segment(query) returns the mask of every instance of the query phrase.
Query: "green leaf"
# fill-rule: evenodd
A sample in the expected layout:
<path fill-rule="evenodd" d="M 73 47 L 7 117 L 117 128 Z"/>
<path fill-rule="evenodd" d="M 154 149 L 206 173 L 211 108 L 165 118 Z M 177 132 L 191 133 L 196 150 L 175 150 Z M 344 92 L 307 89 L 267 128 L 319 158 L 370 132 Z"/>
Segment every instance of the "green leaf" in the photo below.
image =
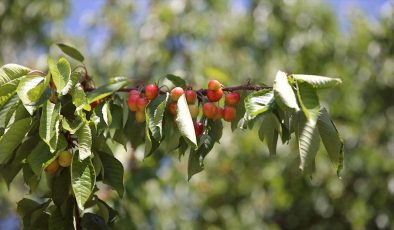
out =
<path fill-rule="evenodd" d="M 200 172 L 204 169 L 203 161 L 205 157 L 212 149 L 215 143 L 215 140 L 208 134 L 209 135 L 204 135 L 200 138 L 200 142 L 197 150 L 195 150 L 191 149 L 189 156 L 188 167 L 188 180 L 190 180 L 192 176 Z"/>
<path fill-rule="evenodd" d="M 67 120 L 69 119 L 63 118 L 62 121 L 62 128 L 65 130 L 70 132 L 70 134 L 75 134 L 84 123 L 81 119 L 77 117 L 77 118 L 72 121 Z"/>
<path fill-rule="evenodd" d="M 317 119 L 320 107 L 319 100 L 316 90 L 312 86 L 307 83 L 297 83 L 298 88 L 297 93 L 297 97 L 302 109 L 307 119 L 313 119 L 315 122 Z"/>
<path fill-rule="evenodd" d="M 158 142 L 160 142 L 163 136 L 162 130 L 162 126 L 164 114 L 169 96 L 168 92 L 164 95 L 161 95 L 157 97 L 149 103 L 146 109 L 146 126 L 147 124 L 152 134 L 152 137 Z"/>
<path fill-rule="evenodd" d="M 0 86 L 0 108 L 6 104 L 10 99 L 11 98 L 15 95 L 17 87 L 19 83 L 19 80 L 13 80 L 15 81 L 8 82 L 3 85 Z"/>
<path fill-rule="evenodd" d="M 39 134 L 43 141 L 50 147 L 50 151 L 53 152 L 56 150 L 60 128 L 60 103 L 54 104 L 48 100 L 44 105 L 43 108 L 40 120 Z"/>
<path fill-rule="evenodd" d="M 19 104 L 21 103 L 18 96 L 15 94 L 13 94 L 11 98 L 10 97 L 2 107 L 0 105 L 0 127 L 6 128 L 8 125 L 12 115 L 18 107 Z"/>
<path fill-rule="evenodd" d="M 276 75 L 276 76 L 273 88 L 274 92 L 274 96 L 275 100 L 280 107 L 284 110 L 288 109 L 298 111 L 299 107 L 297 103 L 296 97 L 292 88 L 288 81 L 288 77 L 287 77 L 286 73 L 282 72 L 283 71 L 278 71 Z"/>
<path fill-rule="evenodd" d="M 79 156 L 81 160 L 83 160 L 88 157 L 92 155 L 91 149 L 92 145 L 92 135 L 90 127 L 88 123 L 84 123 L 81 127 L 76 133 L 78 141 L 79 147 Z"/>
<path fill-rule="evenodd" d="M 304 82 L 308 83 L 314 88 L 320 89 L 325 88 L 329 88 L 334 87 L 342 83 L 341 79 L 337 78 L 331 78 L 323 76 L 312 75 L 296 74 L 292 74 L 291 76 L 296 80 L 299 82 Z"/>
<path fill-rule="evenodd" d="M 245 99 L 248 95 L 248 93 L 244 91 L 243 92 L 239 92 L 240 96 L 240 100 L 235 107 L 236 109 L 236 116 L 234 120 L 232 121 L 231 122 L 231 127 L 232 131 L 236 130 L 239 126 L 240 128 L 240 124 L 243 123 L 243 119 L 245 114 Z"/>
<path fill-rule="evenodd" d="M 252 93 L 246 97 L 245 102 L 245 110 L 247 114 L 249 119 L 253 119 L 257 116 L 271 110 L 272 106 L 274 103 L 274 92 L 271 90 L 263 90 L 256 92 Z"/>
<path fill-rule="evenodd" d="M 330 118 L 327 111 L 324 107 L 320 110 L 318 118 L 317 124 L 320 136 L 331 161 L 337 169 L 338 177 L 341 171 L 343 166 L 344 152 L 344 144 L 342 139 L 340 136 L 338 131 L 333 122 Z"/>
<path fill-rule="evenodd" d="M 79 159 L 83 158 L 79 156 L 78 152 L 76 152 L 73 157 L 71 167 L 71 181 L 72 187 L 78 206 L 80 210 L 84 210 L 84 206 L 92 194 L 96 181 L 96 175 L 90 157 L 83 160 Z"/>
<path fill-rule="evenodd" d="M 65 230 L 70 229 L 71 226 L 67 226 L 66 220 L 64 218 L 61 213 L 61 212 L 57 206 L 51 213 L 50 217 L 48 221 L 48 230 Z M 68 227 L 70 228 L 67 228 Z M 73 230 L 73 227 L 72 228 Z"/>
<path fill-rule="evenodd" d="M 184 93 L 178 100 L 177 105 L 177 109 L 176 122 L 179 130 L 182 136 L 186 137 L 185 138 L 192 147 L 192 148 L 196 148 L 197 147 L 197 143 L 193 122 L 188 106 Z"/>
<path fill-rule="evenodd" d="M 47 87 L 48 84 L 44 77 L 40 76 L 27 76 L 21 79 L 16 91 L 19 97 L 23 103 L 27 111 L 32 115 L 37 103 Z"/>
<path fill-rule="evenodd" d="M 75 106 L 77 111 L 79 111 L 83 109 L 90 111 L 91 109 L 90 105 L 89 104 L 85 93 L 80 83 L 78 83 L 72 88 L 71 92 L 72 98 L 72 102 Z"/>
<path fill-rule="evenodd" d="M 172 82 L 174 86 L 181 87 L 185 87 L 186 85 L 186 81 L 180 77 L 172 74 L 167 74 L 166 77 L 168 80 Z"/>
<path fill-rule="evenodd" d="M 26 163 L 22 166 L 23 168 L 23 176 L 25 184 L 29 187 L 29 192 L 30 194 L 34 192 L 37 188 L 41 177 L 37 176 L 33 171 L 30 165 Z"/>
<path fill-rule="evenodd" d="M 81 224 L 83 228 L 83 229 L 90 230 L 109 230 L 109 229 L 104 220 L 102 217 L 96 214 L 90 213 L 85 213 L 83 216 Z"/>
<path fill-rule="evenodd" d="M 47 201 L 41 204 L 29 199 L 25 198 L 18 202 L 17 206 L 17 210 L 18 214 L 22 217 L 24 229 L 46 229 L 47 225 L 48 215 L 45 211 L 51 201 L 50 199 Z"/>
<path fill-rule="evenodd" d="M 189 146 L 185 140 L 184 137 L 180 137 L 179 140 L 177 148 L 178 154 L 178 159 L 180 160 L 183 155 L 184 157 L 184 155 L 187 150 Z"/>
<path fill-rule="evenodd" d="M 117 159 L 112 155 L 103 152 L 99 152 L 103 167 L 104 171 L 104 178 L 103 182 L 113 187 L 117 192 L 120 197 L 123 197 L 124 190 L 123 181 L 123 176 L 124 170 L 123 166 L 119 160 Z"/>
<path fill-rule="evenodd" d="M 315 158 L 320 145 L 320 139 L 317 126 L 315 120 L 311 119 L 307 119 L 304 114 L 299 112 L 297 115 L 295 126 L 295 132 L 298 144 L 298 148 L 300 156 L 300 168 L 304 173 L 308 174 L 312 174 L 315 169 Z"/>
<path fill-rule="evenodd" d="M 219 143 L 220 140 L 222 136 L 223 132 L 223 125 L 221 119 L 215 120 L 213 120 L 209 119 L 207 125 L 208 133 L 211 138 L 216 142 Z"/>
<path fill-rule="evenodd" d="M 75 48 L 70 46 L 63 43 L 57 43 L 57 46 L 66 54 L 72 58 L 78 61 L 83 62 L 84 60 L 84 56 Z"/>
<path fill-rule="evenodd" d="M 281 128 L 280 123 L 278 119 L 274 113 L 270 112 L 263 114 L 263 120 L 261 125 L 259 129 L 259 137 L 261 141 L 265 141 L 267 145 L 270 155 L 276 155 L 277 142 L 278 138 L 278 133 L 280 132 Z"/>
<path fill-rule="evenodd" d="M 13 151 L 17 148 L 24 138 L 27 133 L 30 129 L 31 123 L 31 118 L 25 118 L 14 122 L 2 137 L 0 137 L 0 164 L 4 164 L 5 163 L 9 160 L 12 155 Z"/>
<path fill-rule="evenodd" d="M 40 141 L 38 144 L 27 157 L 27 163 L 31 165 L 30 166 L 35 175 L 40 176 L 46 165 L 48 161 L 50 161 L 54 156 L 46 144 Z"/>
<path fill-rule="evenodd" d="M 149 126 L 146 126 L 145 131 L 145 158 L 149 156 L 159 147 L 160 143 L 158 142 L 153 138 L 152 139 L 152 135 L 148 127 Z"/>
<path fill-rule="evenodd" d="M 14 64 L 7 64 L 0 67 L 0 86 L 2 86 L 7 83 L 11 81 L 22 77 L 28 74 L 30 70 L 29 68 L 20 65 Z"/>
<path fill-rule="evenodd" d="M 106 103 L 104 103 L 102 107 L 102 111 L 103 119 L 106 125 L 109 126 L 111 125 L 112 121 L 112 117 L 110 109 L 110 106 L 108 102 Z M 127 109 L 126 107 L 125 109 Z"/>
<path fill-rule="evenodd" d="M 57 92 L 63 95 L 64 95 L 68 92 L 63 92 L 63 90 L 67 84 L 70 79 L 71 72 L 71 68 L 70 64 L 66 59 L 62 57 L 58 61 L 56 65 L 54 61 L 52 58 L 48 58 L 48 66 L 54 83 L 56 87 Z"/>
<path fill-rule="evenodd" d="M 112 94 L 118 90 L 122 88 L 127 85 L 128 81 L 121 81 L 106 85 L 105 85 L 94 90 L 88 93 L 87 96 L 88 102 L 89 104 L 93 102 L 104 98 Z"/>
<path fill-rule="evenodd" d="M 51 194 L 54 202 L 57 207 L 61 207 L 65 200 L 65 198 L 69 196 L 70 186 L 70 180 L 71 182 L 69 167 L 62 169 L 59 175 L 53 178 Z"/>

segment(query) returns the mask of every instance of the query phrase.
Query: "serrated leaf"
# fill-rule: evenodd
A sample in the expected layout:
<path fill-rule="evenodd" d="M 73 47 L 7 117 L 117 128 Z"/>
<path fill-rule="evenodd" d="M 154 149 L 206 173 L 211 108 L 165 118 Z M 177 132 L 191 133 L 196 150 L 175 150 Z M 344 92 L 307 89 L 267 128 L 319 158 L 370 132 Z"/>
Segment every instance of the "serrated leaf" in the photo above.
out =
<path fill-rule="evenodd" d="M 72 58 L 78 61 L 83 62 L 84 60 L 84 56 L 75 48 L 70 46 L 63 43 L 57 43 L 57 46 L 66 54 Z"/>
<path fill-rule="evenodd" d="M 267 145 L 270 155 L 276 155 L 276 151 L 277 145 L 278 135 L 281 129 L 280 128 L 280 123 L 278 119 L 274 113 L 270 112 L 263 114 L 263 120 L 259 129 L 259 137 L 261 141 L 265 141 Z"/>
<path fill-rule="evenodd" d="M 91 109 L 90 105 L 89 104 L 85 93 L 80 83 L 78 83 L 72 88 L 71 92 L 72 98 L 72 102 L 75 106 L 76 107 L 76 111 L 79 111 L 83 109 L 90 111 Z"/>
<path fill-rule="evenodd" d="M 318 89 L 335 87 L 336 86 L 342 83 L 341 79 L 337 78 L 331 78 L 323 76 L 312 75 L 296 74 L 292 74 L 291 76 L 296 80 L 299 82 L 304 82 L 308 83 L 313 87 Z"/>
<path fill-rule="evenodd" d="M 106 103 L 104 103 L 102 107 L 102 111 L 103 119 L 106 125 L 109 126 L 111 125 L 112 121 L 112 117 L 110 109 L 110 106 L 108 102 Z"/>
<path fill-rule="evenodd" d="M 5 128 L 7 127 L 10 119 L 13 113 L 14 113 L 18 106 L 20 102 L 19 98 L 15 92 L 6 102 L 3 106 L 0 106 L 0 127 Z"/>
<path fill-rule="evenodd" d="M 31 118 L 26 118 L 17 121 L 13 123 L 3 136 L 0 137 L 0 164 L 4 164 L 5 163 L 9 160 L 12 155 L 13 152 L 18 146 L 22 141 L 25 136 L 30 129 L 31 122 Z"/>
<path fill-rule="evenodd" d="M 51 160 L 54 156 L 55 155 L 50 152 L 50 150 L 46 144 L 40 141 L 37 145 L 31 152 L 28 156 L 27 158 L 27 162 L 30 166 L 35 175 L 40 176 L 47 162 Z"/>
<path fill-rule="evenodd" d="M 166 77 L 168 80 L 172 82 L 174 86 L 179 87 L 185 87 L 186 85 L 186 81 L 180 77 L 172 74 L 167 74 Z"/>
<path fill-rule="evenodd" d="M 104 173 L 104 177 L 103 182 L 113 187 L 117 192 L 120 197 L 123 197 L 124 190 L 123 181 L 123 177 L 124 169 L 122 163 L 112 155 L 103 152 L 99 152 L 103 167 Z"/>
<path fill-rule="evenodd" d="M 84 123 L 79 129 L 76 133 L 78 141 L 79 149 L 79 154 L 78 154 L 81 160 L 83 160 L 88 157 L 92 155 L 91 149 L 92 145 L 92 135 L 90 127 L 88 123 Z"/>
<path fill-rule="evenodd" d="M 177 109 L 176 122 L 179 130 L 182 136 L 186 137 L 185 138 L 192 147 L 192 148 L 196 148 L 197 147 L 197 143 L 193 122 L 188 106 L 184 93 L 178 100 L 177 105 Z"/>
<path fill-rule="evenodd" d="M 53 81 L 56 87 L 57 92 L 61 94 L 63 89 L 67 84 L 70 78 L 71 72 L 71 68 L 70 63 L 63 57 L 59 59 L 57 63 L 56 64 L 52 58 L 48 58 L 48 64 L 49 70 L 52 76 Z"/>
<path fill-rule="evenodd" d="M 35 105 L 39 100 L 41 96 L 44 92 L 47 86 L 47 81 L 46 83 L 45 77 L 39 76 L 26 76 L 20 80 L 20 82 L 16 90 L 19 97 L 23 103 L 27 111 L 32 115 L 34 110 L 35 110 L 36 105 Z"/>
<path fill-rule="evenodd" d="M 93 191 L 96 181 L 96 175 L 90 158 L 86 158 L 83 160 L 79 160 L 83 157 L 80 157 L 78 152 L 76 152 L 73 157 L 71 165 L 71 183 L 72 187 L 79 210 L 84 210 L 84 206 L 90 197 Z"/>
<path fill-rule="evenodd" d="M 344 152 L 344 144 L 342 139 L 340 136 L 338 131 L 333 122 L 330 118 L 327 111 L 324 107 L 320 110 L 318 118 L 317 124 L 320 136 L 327 152 L 331 161 L 337 169 L 337 173 L 339 177 L 339 175 L 343 166 Z"/>
<path fill-rule="evenodd" d="M 94 90 L 88 93 L 87 96 L 88 102 L 89 104 L 95 101 L 97 101 L 104 98 L 108 96 L 127 85 L 128 81 L 120 81 L 111 84 L 105 85 Z"/>
<path fill-rule="evenodd" d="M 12 81 L 13 80 L 20 78 L 28 74 L 30 70 L 29 68 L 20 65 L 14 64 L 5 64 L 7 65 L 3 65 L 0 69 L 0 86 L 2 86 L 7 83 Z"/>
<path fill-rule="evenodd" d="M 51 152 L 54 152 L 56 149 L 60 128 L 60 103 L 53 104 L 52 102 L 48 101 L 44 104 L 40 120 L 39 134 L 42 139 L 49 147 Z"/>
<path fill-rule="evenodd" d="M 249 94 L 245 99 L 245 111 L 248 115 L 248 119 L 253 119 L 257 116 L 271 110 L 271 108 L 274 103 L 274 92 L 271 90 L 262 90 L 257 92 Z"/>
<path fill-rule="evenodd" d="M 297 120 L 295 126 L 295 132 L 298 144 L 298 148 L 300 156 L 300 166 L 299 168 L 307 174 L 312 174 L 315 169 L 315 158 L 320 145 L 320 139 L 317 126 L 316 124 L 316 120 L 311 119 L 307 119 L 304 114 L 299 112 L 297 115 Z"/>
<path fill-rule="evenodd" d="M 164 95 L 161 95 L 157 97 L 149 103 L 146 109 L 146 126 L 147 124 L 152 134 L 152 137 L 158 142 L 160 142 L 163 136 L 162 127 L 163 120 L 164 114 L 169 96 L 168 92 Z"/>
<path fill-rule="evenodd" d="M 307 119 L 314 119 L 316 122 L 320 107 L 319 99 L 316 90 L 312 86 L 307 83 L 303 83 L 303 82 L 299 83 L 297 82 L 298 89 L 297 90 L 297 97 L 302 109 Z"/>
<path fill-rule="evenodd" d="M 69 79 L 64 87 L 61 92 L 62 95 L 65 95 L 69 93 L 73 88 L 76 84 L 79 84 L 79 80 L 81 72 L 75 71 L 73 72 L 72 72 Z"/>
<path fill-rule="evenodd" d="M 286 73 L 282 72 L 283 71 L 278 71 L 275 78 L 274 87 L 273 85 L 274 96 L 275 100 L 280 107 L 284 110 L 288 109 L 298 111 L 299 107 L 297 103 L 296 97 L 292 88 L 288 81 L 288 77 L 287 77 Z"/>

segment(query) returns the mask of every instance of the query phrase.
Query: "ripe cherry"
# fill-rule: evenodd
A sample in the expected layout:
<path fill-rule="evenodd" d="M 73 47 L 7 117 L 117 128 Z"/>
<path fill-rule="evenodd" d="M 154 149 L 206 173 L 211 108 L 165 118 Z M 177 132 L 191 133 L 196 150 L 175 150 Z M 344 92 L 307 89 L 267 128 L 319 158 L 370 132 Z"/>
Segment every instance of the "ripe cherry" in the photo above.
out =
<path fill-rule="evenodd" d="M 218 111 L 216 116 L 215 116 L 214 120 L 218 120 L 222 119 L 223 115 L 223 109 L 219 107 L 218 106 Z"/>
<path fill-rule="evenodd" d="M 94 102 L 90 103 L 91 109 L 93 109 L 97 107 L 100 103 L 100 101 L 99 100 L 95 100 L 97 101 L 92 101 Z"/>
<path fill-rule="evenodd" d="M 137 111 L 138 109 L 138 105 L 137 107 L 138 101 L 140 97 L 138 93 L 138 92 L 137 90 L 137 94 L 133 93 L 135 94 L 129 93 L 128 102 L 128 106 L 131 111 Z"/>
<path fill-rule="evenodd" d="M 158 86 L 154 84 L 149 84 L 145 86 L 145 96 L 148 100 L 152 100 L 158 96 L 159 90 Z"/>
<path fill-rule="evenodd" d="M 203 112 L 206 117 L 210 119 L 212 119 L 216 117 L 218 110 L 217 106 L 214 103 L 208 102 L 203 105 Z"/>
<path fill-rule="evenodd" d="M 210 102 L 216 102 L 220 100 L 223 94 L 223 92 L 221 88 L 219 88 L 219 89 L 215 91 L 216 90 L 209 90 L 208 88 L 207 93 L 207 97 Z"/>
<path fill-rule="evenodd" d="M 129 97 L 132 95 L 139 95 L 140 94 L 138 90 L 132 89 L 134 90 L 130 90 L 129 93 Z"/>
<path fill-rule="evenodd" d="M 192 118 L 196 118 L 197 117 L 199 113 L 199 109 L 198 104 L 189 104 L 188 107 Z"/>
<path fill-rule="evenodd" d="M 186 90 L 185 95 L 186 99 L 188 104 L 194 104 L 197 96 L 196 92 L 193 90 Z"/>
<path fill-rule="evenodd" d="M 135 113 L 135 118 L 138 123 L 142 123 L 145 122 L 145 113 L 144 111 L 140 111 L 140 110 Z"/>
<path fill-rule="evenodd" d="M 234 106 L 239 102 L 240 98 L 240 94 L 236 92 L 232 92 L 230 93 L 225 96 L 225 100 L 226 104 L 230 106 Z"/>
<path fill-rule="evenodd" d="M 194 125 L 195 133 L 196 137 L 198 137 L 202 135 L 204 127 L 203 123 L 199 122 L 195 122 L 193 123 Z"/>
<path fill-rule="evenodd" d="M 138 112 L 139 111 L 144 111 L 146 107 L 149 102 L 149 100 L 147 98 L 143 97 L 139 97 L 137 103 Z"/>
<path fill-rule="evenodd" d="M 46 172 L 50 174 L 52 174 L 56 173 L 59 167 L 59 164 L 57 159 L 56 159 L 52 161 L 45 169 Z"/>
<path fill-rule="evenodd" d="M 208 88 L 209 90 L 213 90 L 215 91 L 220 89 L 221 87 L 221 83 L 219 81 L 215 80 L 210 80 L 208 83 Z"/>
<path fill-rule="evenodd" d="M 234 107 L 230 106 L 225 106 L 223 110 L 223 119 L 226 121 L 230 122 L 235 119 L 236 115 L 236 109 Z"/>
<path fill-rule="evenodd" d="M 69 167 L 71 164 L 72 157 L 72 153 L 69 151 L 62 151 L 58 156 L 57 160 L 58 160 L 59 165 L 63 167 Z"/>
<path fill-rule="evenodd" d="M 179 97 L 183 94 L 184 94 L 184 90 L 180 87 L 176 87 L 172 89 L 170 93 L 171 98 L 174 102 L 178 101 Z"/>
<path fill-rule="evenodd" d="M 168 109 L 171 114 L 176 115 L 177 113 L 177 104 L 176 102 L 172 102 L 168 105 Z"/>

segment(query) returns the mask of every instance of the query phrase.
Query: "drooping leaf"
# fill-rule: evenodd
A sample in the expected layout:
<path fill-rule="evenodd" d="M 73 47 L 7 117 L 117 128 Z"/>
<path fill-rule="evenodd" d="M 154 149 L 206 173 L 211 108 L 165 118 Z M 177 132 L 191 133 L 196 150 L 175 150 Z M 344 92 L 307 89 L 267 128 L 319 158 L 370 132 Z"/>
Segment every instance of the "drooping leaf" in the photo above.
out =
<path fill-rule="evenodd" d="M 316 90 L 310 84 L 302 82 L 300 83 L 297 82 L 298 89 L 297 92 L 297 97 L 303 111 L 307 119 L 312 119 L 316 122 L 317 118 L 319 111 L 320 107 L 319 100 Z"/>
<path fill-rule="evenodd" d="M 110 109 L 110 106 L 108 102 L 103 104 L 101 112 L 102 112 L 103 118 L 104 121 L 107 126 L 110 126 L 112 122 L 112 117 Z"/>
<path fill-rule="evenodd" d="M 277 142 L 278 138 L 278 134 L 281 130 L 280 123 L 278 119 L 274 113 L 270 112 L 263 114 L 263 120 L 261 125 L 259 129 L 259 137 L 261 141 L 265 141 L 267 145 L 270 155 L 276 155 Z"/>
<path fill-rule="evenodd" d="M 185 87 L 186 85 L 186 81 L 180 77 L 172 74 L 167 74 L 166 77 L 168 80 L 172 82 L 174 86 L 181 87 Z"/>
<path fill-rule="evenodd" d="M 84 60 L 84 56 L 75 48 L 71 46 L 67 45 L 63 43 L 57 43 L 57 46 L 66 54 L 72 58 L 78 61 L 83 62 Z"/>
<path fill-rule="evenodd" d="M 185 96 L 186 95 L 182 95 L 178 100 L 177 105 L 177 109 L 176 122 L 179 130 L 182 136 L 186 137 L 185 138 L 192 147 L 192 148 L 196 148 L 197 146 L 197 142 L 194 127 L 193 122 L 188 106 Z"/>
<path fill-rule="evenodd" d="M 206 128 L 208 129 L 208 133 L 211 138 L 216 142 L 219 143 L 223 133 L 223 125 L 221 120 L 219 119 L 215 120 L 208 120 L 208 123 Z"/>
<path fill-rule="evenodd" d="M 48 100 L 44 105 L 43 108 L 40 120 L 39 134 L 42 139 L 49 147 L 51 152 L 54 152 L 56 149 L 60 128 L 60 103 L 53 104 L 53 103 Z"/>
<path fill-rule="evenodd" d="M 169 97 L 167 92 L 165 95 L 161 95 L 157 97 L 149 103 L 146 109 L 146 115 L 148 118 L 146 119 L 147 125 L 148 125 L 153 137 L 157 142 L 161 141 L 163 135 L 162 130 L 162 125 L 163 121 L 164 113 L 166 109 L 166 105 Z"/>
<path fill-rule="evenodd" d="M 274 103 L 274 92 L 271 90 L 262 90 L 257 92 L 249 94 L 246 98 L 245 101 L 245 110 L 249 117 L 249 119 L 253 119 L 257 116 L 271 110 L 271 108 Z"/>
<path fill-rule="evenodd" d="M 331 78 L 323 76 L 312 75 L 296 74 L 292 74 L 291 76 L 296 80 L 299 82 L 304 82 L 308 83 L 314 88 L 320 89 L 325 88 L 329 88 L 334 87 L 342 83 L 341 79 L 337 78 Z"/>
<path fill-rule="evenodd" d="M 12 81 L 12 80 L 20 78 L 28 74 L 30 70 L 29 68 L 20 65 L 14 64 L 7 64 L 0 67 L 0 86 L 2 86 L 7 83 Z"/>
<path fill-rule="evenodd" d="M 327 111 L 324 107 L 321 108 L 317 122 L 317 124 L 320 136 L 327 152 L 331 161 L 337 169 L 337 173 L 339 177 L 339 175 L 343 166 L 344 152 L 344 144 L 342 139 L 340 136 L 338 131 L 333 122 L 330 118 Z"/>
<path fill-rule="evenodd" d="M 114 92 L 122 88 L 127 85 L 128 81 L 119 81 L 114 83 L 105 85 L 94 90 L 88 93 L 87 96 L 88 102 L 89 104 L 95 101 L 97 101 L 106 97 L 110 95 Z"/>
<path fill-rule="evenodd" d="M 76 152 L 73 157 L 71 165 L 71 181 L 72 187 L 78 206 L 79 210 L 84 210 L 84 205 L 88 200 L 92 193 L 96 182 L 96 175 L 90 158 L 85 158 L 84 160 L 80 160 L 82 157 L 79 156 L 78 152 Z"/>
<path fill-rule="evenodd" d="M 103 182 L 113 187 L 117 192 L 120 197 L 123 197 L 124 190 L 123 181 L 123 176 L 124 170 L 123 166 L 120 161 L 115 158 L 114 156 L 103 152 L 99 152 L 99 153 L 102 163 L 104 171 L 104 178 Z"/>
<path fill-rule="evenodd" d="M 54 156 L 51 152 L 47 145 L 43 142 L 40 141 L 27 157 L 27 161 L 31 168 L 34 173 L 38 176 L 40 176 L 47 162 L 51 160 Z"/>
<path fill-rule="evenodd" d="M 30 129 L 31 122 L 31 118 L 26 118 L 17 121 L 10 126 L 10 127 L 0 139 L 0 164 L 4 164 L 5 163 L 9 160 L 12 155 L 13 152 L 18 146 L 22 141 L 25 136 Z"/>
<path fill-rule="evenodd" d="M 278 71 L 276 75 L 276 76 L 273 88 L 274 92 L 274 97 L 277 104 L 284 110 L 288 109 L 298 111 L 299 107 L 297 103 L 296 97 L 292 88 L 290 84 L 289 83 L 286 73 L 282 72 L 283 71 Z"/>
<path fill-rule="evenodd" d="M 76 133 L 78 141 L 79 149 L 79 154 L 78 154 L 81 160 L 83 160 L 90 156 L 91 156 L 92 152 L 91 153 L 92 141 L 92 136 L 91 129 L 88 123 L 84 123 L 78 130 Z"/>
<path fill-rule="evenodd" d="M 45 79 L 45 77 L 39 76 L 35 76 L 31 75 L 33 76 L 27 76 L 21 79 L 16 91 L 19 97 L 23 103 L 27 111 L 32 115 L 37 103 L 47 87 L 47 83 Z"/>
<path fill-rule="evenodd" d="M 204 169 L 203 161 L 205 157 L 212 149 L 215 143 L 215 140 L 208 134 L 209 135 L 204 135 L 200 138 L 200 142 L 197 150 L 195 150 L 191 149 L 189 154 L 188 167 L 188 180 L 190 180 L 192 176 L 200 172 Z"/>
<path fill-rule="evenodd" d="M 298 112 L 297 116 L 297 120 L 295 124 L 295 132 L 298 144 L 298 148 L 300 156 L 300 169 L 305 173 L 310 175 L 314 172 L 315 168 L 315 158 L 320 145 L 320 139 L 318 129 L 316 124 L 316 120 L 311 119 L 307 119 L 303 113 Z"/>

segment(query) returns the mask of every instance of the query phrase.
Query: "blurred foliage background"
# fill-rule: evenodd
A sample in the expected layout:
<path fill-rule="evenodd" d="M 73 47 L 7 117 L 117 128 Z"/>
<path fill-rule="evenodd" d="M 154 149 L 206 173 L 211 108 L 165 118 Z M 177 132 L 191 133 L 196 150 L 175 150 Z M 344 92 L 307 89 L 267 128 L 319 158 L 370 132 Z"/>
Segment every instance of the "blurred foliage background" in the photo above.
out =
<path fill-rule="evenodd" d="M 53 44 L 57 42 L 72 44 L 85 54 L 88 71 L 102 85 L 110 77 L 121 75 L 139 82 L 157 81 L 167 73 L 175 73 L 185 78 L 197 88 L 204 87 L 208 79 L 215 78 L 227 86 L 249 81 L 271 84 L 278 69 L 293 73 L 315 74 L 342 78 L 343 84 L 338 88 L 324 92 L 320 96 L 329 109 L 345 141 L 345 167 L 339 180 L 322 147 L 317 158 L 317 171 L 312 178 L 306 178 L 298 171 L 298 157 L 293 150 L 296 146 L 293 140 L 288 147 L 280 145 L 277 157 L 269 157 L 266 147 L 258 139 L 257 131 L 235 131 L 232 135 L 229 126 L 221 142 L 205 160 L 205 171 L 193 177 L 189 183 L 186 179 L 187 157 L 178 162 L 177 155 L 163 150 L 143 161 L 143 149 L 131 147 L 126 151 L 118 147 L 117 155 L 125 165 L 126 196 L 121 200 L 105 186 L 98 196 L 109 201 L 121 215 L 113 229 L 373 229 L 394 229 L 394 148 L 394 1 L 385 1 L 376 20 L 372 20 L 360 10 L 352 9 L 348 30 L 344 30 L 339 23 L 334 10 L 325 2 L 313 0 L 231 0 L 196 0 L 134 1 L 120 0 L 92 1 L 83 5 L 94 10 L 86 11 L 65 0 L 2 0 L 0 4 L 0 65 L 11 62 L 45 70 L 47 54 L 57 56 L 61 53 Z M 8 190 L 4 182 L 0 184 L 0 229 L 20 229 L 20 223 L 15 213 L 16 203 L 28 191 L 19 181 Z M 82 26 L 76 26 L 66 18 L 76 14 L 83 14 L 80 18 Z"/>

